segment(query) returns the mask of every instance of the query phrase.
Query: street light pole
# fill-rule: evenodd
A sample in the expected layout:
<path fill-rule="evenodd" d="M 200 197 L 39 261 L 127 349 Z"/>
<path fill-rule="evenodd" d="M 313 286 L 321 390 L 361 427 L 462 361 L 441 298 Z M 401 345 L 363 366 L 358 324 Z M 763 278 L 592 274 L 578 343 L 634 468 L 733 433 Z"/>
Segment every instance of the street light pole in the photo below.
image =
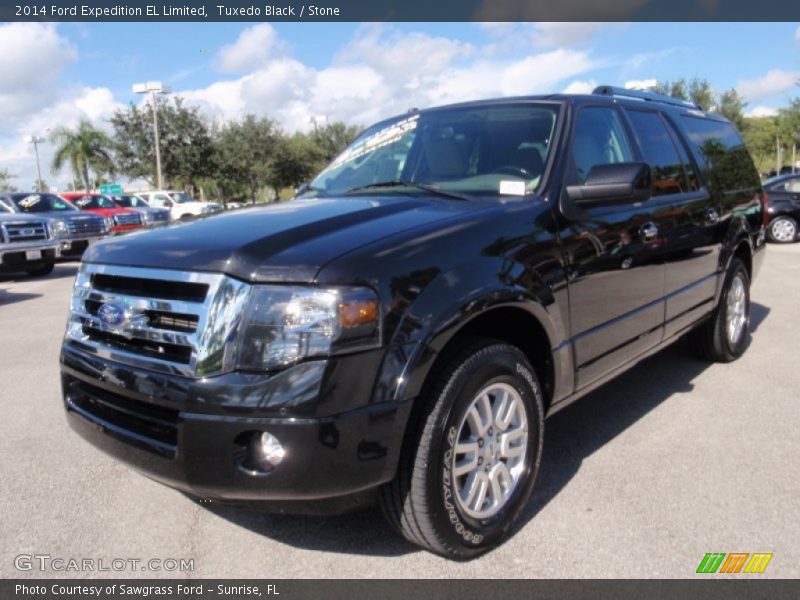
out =
<path fill-rule="evenodd" d="M 153 106 L 154 140 L 155 150 L 157 189 L 163 189 L 162 173 L 160 151 L 160 139 L 157 112 L 157 94 L 164 94 L 170 91 L 168 87 L 157 81 L 150 81 L 145 83 L 133 84 L 132 89 L 133 93 L 144 94 L 150 92 Z"/>
<path fill-rule="evenodd" d="M 37 172 L 37 178 L 36 191 L 41 192 L 42 180 L 40 167 L 40 163 L 38 151 L 38 144 L 43 143 L 47 140 L 43 137 L 32 135 L 27 138 L 28 143 L 32 143 L 34 145 L 36 162 Z"/>
<path fill-rule="evenodd" d="M 163 189 L 160 151 L 160 145 L 159 130 L 157 112 L 157 107 L 156 90 L 151 90 L 151 95 L 153 107 L 154 131 L 155 150 L 157 177 L 157 185 L 158 189 Z"/>

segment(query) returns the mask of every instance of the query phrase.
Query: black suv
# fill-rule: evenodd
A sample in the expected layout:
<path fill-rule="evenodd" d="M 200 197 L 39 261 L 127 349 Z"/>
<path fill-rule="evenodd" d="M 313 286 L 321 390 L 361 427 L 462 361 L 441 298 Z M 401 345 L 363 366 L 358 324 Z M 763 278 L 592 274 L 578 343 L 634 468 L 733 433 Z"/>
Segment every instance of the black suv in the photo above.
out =
<path fill-rule="evenodd" d="M 76 280 L 61 361 L 64 400 L 70 425 L 92 443 L 161 482 L 208 501 L 260 502 L 276 511 L 338 512 L 379 502 L 390 522 L 409 540 L 446 557 L 469 558 L 493 547 L 506 535 L 531 494 L 542 454 L 544 418 L 688 333 L 702 358 L 729 362 L 743 354 L 749 341 L 749 285 L 764 258 L 765 199 L 756 170 L 735 128 L 726 119 L 672 98 L 604 87 L 587 96 L 557 95 L 483 101 L 412 112 L 369 127 L 292 201 L 265 208 L 248 209 L 90 246 Z"/>

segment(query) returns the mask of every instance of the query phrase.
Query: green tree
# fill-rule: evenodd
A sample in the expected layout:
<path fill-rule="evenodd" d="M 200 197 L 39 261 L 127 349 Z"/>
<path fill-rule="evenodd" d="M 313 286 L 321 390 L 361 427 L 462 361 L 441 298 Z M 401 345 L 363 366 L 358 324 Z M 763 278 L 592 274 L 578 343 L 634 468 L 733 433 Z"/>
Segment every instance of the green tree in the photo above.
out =
<path fill-rule="evenodd" d="M 112 142 L 106 134 L 92 125 L 88 120 L 82 120 L 74 130 L 63 126 L 56 129 L 51 133 L 51 140 L 56 146 L 52 166 L 54 172 L 60 171 L 64 166 L 69 165 L 73 176 L 81 181 L 87 191 L 93 187 L 90 175 L 93 170 L 96 177 L 113 170 L 113 163 L 111 151 Z"/>
<path fill-rule="evenodd" d="M 320 169 L 332 160 L 348 145 L 352 142 L 361 130 L 361 127 L 355 126 L 349 126 L 341 122 L 335 122 L 316 129 L 310 135 L 310 139 L 315 148 L 319 163 L 318 168 Z"/>
<path fill-rule="evenodd" d="M 185 105 L 180 96 L 169 99 L 157 96 L 162 175 L 165 182 L 186 189 L 192 186 L 195 180 L 208 176 L 214 153 L 210 132 L 197 107 Z M 132 179 L 144 178 L 152 185 L 156 184 L 155 144 L 154 139 L 152 103 L 140 108 L 132 104 L 125 109 L 115 111 L 110 121 L 114 131 L 114 151 L 120 172 Z"/>
<path fill-rule="evenodd" d="M 681 78 L 674 81 L 666 81 L 658 82 L 653 89 L 655 92 L 684 100 L 688 100 L 700 105 L 705 110 L 712 110 L 715 105 L 715 95 L 710 84 L 706 79 L 694 78 L 687 82 L 686 78 Z"/>
<path fill-rule="evenodd" d="M 0 191 L 5 192 L 14 192 L 18 190 L 11 182 L 12 179 L 16 178 L 16 175 L 11 174 L 7 169 L 0 169 Z"/>
<path fill-rule="evenodd" d="M 746 126 L 746 120 L 744 116 L 744 109 L 746 104 L 738 93 L 733 87 L 719 95 L 716 104 L 716 111 L 730 120 L 739 131 L 743 131 Z"/>
<path fill-rule="evenodd" d="M 296 133 L 291 136 L 283 136 L 280 141 L 276 150 L 269 182 L 277 196 L 281 188 L 288 187 L 295 188 L 300 184 L 310 180 L 314 174 L 318 171 L 321 158 L 319 151 L 314 145 L 310 137 L 301 133 Z"/>
<path fill-rule="evenodd" d="M 269 185 L 273 178 L 272 173 L 276 151 L 279 147 L 282 135 L 275 122 L 267 118 L 258 118 L 249 113 L 242 120 L 228 122 L 217 131 L 215 137 L 217 165 L 215 178 L 226 200 L 228 196 L 239 197 L 243 196 L 255 203 L 260 190 Z"/>

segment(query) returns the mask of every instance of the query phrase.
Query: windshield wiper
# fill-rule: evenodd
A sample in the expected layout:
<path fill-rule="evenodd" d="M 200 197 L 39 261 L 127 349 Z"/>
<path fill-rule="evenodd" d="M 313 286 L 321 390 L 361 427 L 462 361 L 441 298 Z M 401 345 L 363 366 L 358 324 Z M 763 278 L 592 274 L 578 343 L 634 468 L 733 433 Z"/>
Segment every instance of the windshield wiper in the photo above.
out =
<path fill-rule="evenodd" d="M 450 191 L 444 190 L 434 185 L 404 180 L 388 180 L 390 181 L 379 182 L 353 188 L 343 193 L 348 194 L 376 188 L 387 187 L 410 187 L 422 190 L 434 194 L 450 198 L 462 200 L 471 200 L 469 196 Z"/>

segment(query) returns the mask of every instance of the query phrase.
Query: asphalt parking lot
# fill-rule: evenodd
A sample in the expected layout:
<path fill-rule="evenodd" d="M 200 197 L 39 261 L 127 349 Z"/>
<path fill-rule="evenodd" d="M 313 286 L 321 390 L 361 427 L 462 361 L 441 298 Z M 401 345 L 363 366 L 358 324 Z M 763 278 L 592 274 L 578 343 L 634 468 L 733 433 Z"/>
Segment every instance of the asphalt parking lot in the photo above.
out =
<path fill-rule="evenodd" d="M 546 425 L 545 454 L 536 491 L 518 530 L 504 546 L 470 563 L 453 563 L 419 550 L 394 535 L 376 510 L 332 519 L 267 515 L 235 508 L 205 507 L 149 480 L 98 452 L 68 429 L 62 413 L 58 376 L 58 353 L 76 264 L 66 262 L 44 279 L 0 277 L 0 452 L 3 462 L 0 490 L 0 577 L 84 576 L 80 573 L 14 569 L 15 557 L 22 554 L 44 554 L 67 559 L 194 558 L 193 573 L 123 571 L 98 573 L 94 576 L 286 577 L 486 577 L 696 577 L 695 570 L 706 552 L 774 552 L 774 557 L 762 577 L 800 577 L 800 333 L 800 245 L 769 247 L 766 263 L 752 290 L 752 343 L 746 355 L 733 365 L 709 365 L 691 357 L 680 342 L 553 417 Z"/>

